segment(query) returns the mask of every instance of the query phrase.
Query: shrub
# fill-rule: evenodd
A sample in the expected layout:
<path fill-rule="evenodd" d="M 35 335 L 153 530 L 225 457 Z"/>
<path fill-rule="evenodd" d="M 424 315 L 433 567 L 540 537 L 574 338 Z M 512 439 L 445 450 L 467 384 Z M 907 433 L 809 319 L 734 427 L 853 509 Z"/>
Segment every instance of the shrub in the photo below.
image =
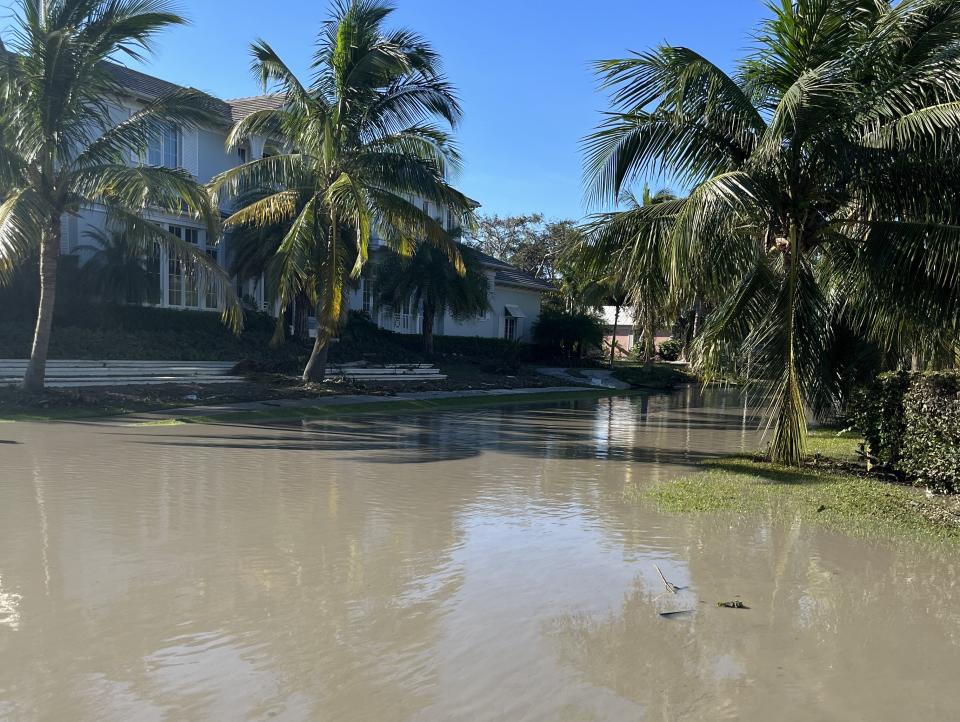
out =
<path fill-rule="evenodd" d="M 909 372 L 899 371 L 880 375 L 871 383 L 855 394 L 850 416 L 851 425 L 864 436 L 867 451 L 875 463 L 887 469 L 896 470 L 900 461 L 906 426 L 904 407 L 904 398 L 911 385 L 915 375 Z"/>
<path fill-rule="evenodd" d="M 670 362 L 677 361 L 680 357 L 683 351 L 683 344 L 679 339 L 671 338 L 660 344 L 658 351 L 659 355 L 662 360 Z"/>
<path fill-rule="evenodd" d="M 548 356 L 569 358 L 583 358 L 589 349 L 599 349 L 603 342 L 604 330 L 600 320 L 596 316 L 586 313 L 575 313 L 546 309 L 541 314 L 533 329 L 533 337 L 540 351 Z"/>
<path fill-rule="evenodd" d="M 960 491 L 960 376 L 955 372 L 918 374 L 903 399 L 905 433 L 903 437 L 899 467 L 907 475 L 928 488 L 941 493 L 952 493 Z"/>

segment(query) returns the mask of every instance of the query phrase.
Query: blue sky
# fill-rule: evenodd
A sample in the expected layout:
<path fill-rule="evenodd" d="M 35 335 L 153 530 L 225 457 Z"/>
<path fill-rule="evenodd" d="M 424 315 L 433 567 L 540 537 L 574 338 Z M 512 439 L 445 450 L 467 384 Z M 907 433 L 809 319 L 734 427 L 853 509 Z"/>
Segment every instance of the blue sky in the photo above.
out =
<path fill-rule="evenodd" d="M 581 218 L 586 212 L 582 202 L 580 139 L 594 127 L 605 104 L 589 66 L 593 60 L 619 56 L 664 42 L 690 46 L 727 69 L 750 45 L 750 32 L 765 14 L 762 0 L 395 0 L 394 24 L 409 26 L 428 38 L 444 58 L 446 72 L 459 90 L 466 116 L 457 134 L 466 165 L 456 184 L 483 204 L 483 212 L 505 214 L 541 212 L 552 218 Z M 266 39 L 296 71 L 306 73 L 314 37 L 329 8 L 325 0 L 180 0 L 192 25 L 163 35 L 148 72 L 228 98 L 256 94 L 258 89 L 249 72 L 249 43 L 258 37 Z"/>

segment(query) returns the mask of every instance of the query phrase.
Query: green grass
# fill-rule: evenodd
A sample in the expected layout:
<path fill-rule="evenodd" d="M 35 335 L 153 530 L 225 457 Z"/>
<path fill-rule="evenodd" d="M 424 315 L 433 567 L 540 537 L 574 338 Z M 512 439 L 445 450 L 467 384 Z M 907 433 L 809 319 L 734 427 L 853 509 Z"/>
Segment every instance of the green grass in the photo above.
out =
<path fill-rule="evenodd" d="M 670 364 L 656 363 L 649 368 L 645 368 L 641 364 L 623 363 L 614 370 L 614 377 L 621 381 L 628 383 L 635 388 L 640 388 L 650 390 L 672 390 L 678 386 L 696 380 L 694 376 L 683 367 Z"/>
<path fill-rule="evenodd" d="M 853 467 L 859 440 L 854 435 L 820 430 L 812 434 L 810 442 L 811 462 L 798 469 L 778 467 L 753 457 L 733 456 L 705 463 L 703 471 L 677 479 L 659 483 L 628 495 L 635 500 L 654 501 L 662 511 L 679 513 L 766 512 L 859 537 L 879 539 L 911 539 L 919 542 L 960 544 L 960 517 L 956 516 L 956 500 L 927 497 L 916 489 L 857 472 Z"/>
<path fill-rule="evenodd" d="M 509 405 L 520 405 L 596 399 L 612 396 L 632 395 L 639 392 L 605 389 L 570 392 L 551 392 L 413 400 L 408 399 L 281 408 L 259 411 L 239 411 L 200 416 L 184 416 L 176 419 L 181 422 L 198 424 L 239 423 L 263 423 L 302 419 L 318 419 L 367 414 L 397 414 L 424 413 L 454 409 Z"/>

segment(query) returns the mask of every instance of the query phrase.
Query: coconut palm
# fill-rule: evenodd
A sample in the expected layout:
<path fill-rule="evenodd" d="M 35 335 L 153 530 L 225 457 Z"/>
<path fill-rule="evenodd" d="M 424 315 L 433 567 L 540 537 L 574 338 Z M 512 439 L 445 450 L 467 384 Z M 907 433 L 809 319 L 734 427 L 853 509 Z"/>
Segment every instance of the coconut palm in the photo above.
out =
<path fill-rule="evenodd" d="M 0 132 L 6 141 L 0 147 L 0 281 L 8 281 L 14 268 L 39 245 L 41 293 L 33 344 L 23 386 L 32 391 L 42 390 L 55 298 L 62 218 L 94 204 L 106 210 L 112 224 L 124 226 L 129 239 L 148 251 L 160 243 L 170 254 L 204 275 L 227 300 L 226 318 L 237 328 L 242 321 L 227 278 L 209 258 L 155 224 L 144 221 L 141 213 L 147 209 L 203 219 L 212 239 L 217 237 L 218 218 L 203 188 L 185 171 L 131 163 L 131 158 L 144 157 L 149 140 L 171 124 L 188 125 L 211 120 L 208 97 L 187 89 L 157 100 L 118 123 L 110 100 L 120 93 L 110 59 L 140 59 L 148 52 L 158 31 L 185 22 L 161 0 L 19 0 L 10 33 L 11 47 L 0 46 Z"/>
<path fill-rule="evenodd" d="M 674 222 L 670 214 L 652 215 L 652 207 L 678 201 L 669 190 L 663 189 L 654 193 L 645 185 L 640 199 L 628 193 L 624 200 L 627 208 L 593 217 L 586 227 L 586 237 L 578 252 L 587 273 L 601 277 L 606 285 L 618 292 L 614 296 L 633 308 L 642 330 L 644 364 L 649 367 L 656 352 L 655 343 L 656 332 L 663 324 L 671 308 L 669 282 L 668 236 Z"/>
<path fill-rule="evenodd" d="M 392 252 L 376 264 L 375 282 L 380 303 L 397 309 L 406 305 L 422 309 L 423 318 L 422 333 L 425 353 L 432 354 L 434 347 L 434 331 L 436 318 L 448 312 L 457 320 L 475 317 L 489 309 L 489 282 L 475 250 L 461 244 L 459 251 L 465 270 L 461 273 L 452 263 L 446 251 L 428 243 L 420 243 L 410 258 Z"/>
<path fill-rule="evenodd" d="M 226 226 L 290 223 L 278 250 L 277 290 L 282 307 L 303 291 L 317 309 L 318 331 L 314 348 L 303 374 L 305 380 L 323 380 L 329 344 L 340 324 L 348 278 L 357 278 L 368 258 L 368 246 L 373 230 L 398 251 L 409 255 L 418 239 L 444 248 L 459 271 L 464 271 L 456 246 L 442 224 L 421 207 L 425 200 L 452 214 L 451 223 L 465 226 L 472 216 L 469 200 L 450 186 L 445 178 L 460 160 L 446 129 L 456 125 L 461 113 L 455 94 L 440 70 L 440 60 L 427 42 L 411 31 L 384 28 L 393 7 L 378 0 L 340 0 L 318 36 L 310 84 L 302 83 L 267 43 L 259 40 L 252 48 L 254 70 L 265 90 L 275 90 L 284 100 L 281 107 L 256 112 L 237 124 L 227 142 L 234 147 L 253 136 L 270 137 L 281 152 L 227 171 L 211 183 L 217 198 L 229 201 L 257 189 L 272 191 L 260 200 L 247 204 L 227 219 Z"/>
<path fill-rule="evenodd" d="M 110 232 L 95 230 L 86 233 L 91 243 L 79 246 L 76 250 L 90 252 L 91 256 L 80 268 L 80 278 L 82 286 L 90 290 L 102 300 L 120 304 L 130 303 L 139 304 L 158 301 L 160 292 L 159 271 L 159 255 L 155 249 L 150 254 L 144 254 L 141 244 L 129 240 L 126 234 L 116 231 Z"/>
<path fill-rule="evenodd" d="M 960 122 L 960 4 L 952 0 L 785 0 L 767 5 L 772 16 L 761 25 L 754 50 L 731 76 L 689 48 L 669 46 L 597 65 L 604 86 L 612 91 L 613 111 L 586 143 L 586 174 L 593 201 L 615 201 L 640 175 L 667 174 L 690 187 L 689 197 L 638 211 L 642 217 L 672 219 L 668 250 L 674 302 L 700 297 L 712 309 L 699 335 L 697 360 L 709 379 L 730 359 L 749 357 L 753 374 L 763 381 L 770 396 L 771 454 L 773 461 L 797 465 L 804 455 L 808 408 L 827 409 L 837 396 L 837 378 L 823 368 L 838 315 L 886 347 L 956 340 L 960 315 L 960 219 L 957 206 Z"/>

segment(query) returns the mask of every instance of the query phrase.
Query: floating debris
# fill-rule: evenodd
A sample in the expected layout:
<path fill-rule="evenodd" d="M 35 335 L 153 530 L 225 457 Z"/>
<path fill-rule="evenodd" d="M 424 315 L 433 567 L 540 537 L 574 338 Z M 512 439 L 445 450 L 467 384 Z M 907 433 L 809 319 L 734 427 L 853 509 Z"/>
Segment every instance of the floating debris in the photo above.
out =
<path fill-rule="evenodd" d="M 680 610 L 674 611 L 660 612 L 659 615 L 661 618 L 670 619 L 684 618 L 688 616 L 692 615 L 695 610 L 689 609 L 691 610 Z"/>
<path fill-rule="evenodd" d="M 654 564 L 656 569 L 668 592 L 675 594 L 683 588 L 670 582 L 666 579 L 658 565 Z"/>
<path fill-rule="evenodd" d="M 717 608 L 742 609 L 750 609 L 743 602 L 738 600 L 733 601 L 717 602 Z"/>

